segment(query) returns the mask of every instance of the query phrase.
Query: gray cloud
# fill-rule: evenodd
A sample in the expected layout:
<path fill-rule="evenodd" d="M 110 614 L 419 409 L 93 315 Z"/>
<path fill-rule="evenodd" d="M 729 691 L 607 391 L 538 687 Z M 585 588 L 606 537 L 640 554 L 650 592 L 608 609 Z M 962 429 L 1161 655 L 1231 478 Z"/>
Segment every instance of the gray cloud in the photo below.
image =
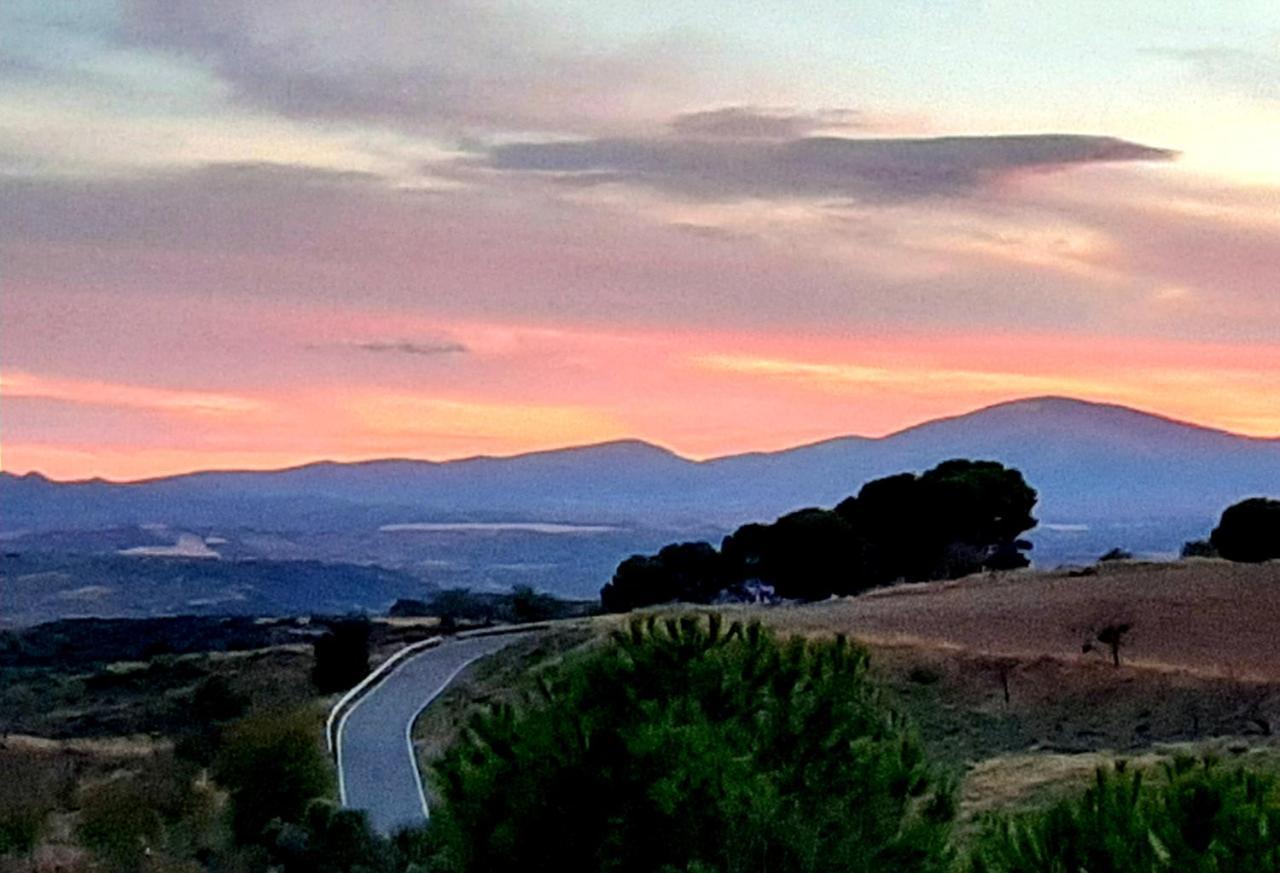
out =
<path fill-rule="evenodd" d="M 470 351 L 466 344 L 446 339 L 423 341 L 395 340 L 385 341 L 365 341 L 354 343 L 354 347 L 364 351 L 376 353 L 387 353 L 429 357 L 466 353 Z"/>
<path fill-rule="evenodd" d="M 824 130 L 841 129 L 860 126 L 862 115 L 853 109 L 831 109 L 812 112 L 798 112 L 793 110 L 747 106 L 730 106 L 720 108 L 687 113 L 677 116 L 670 125 L 675 133 L 691 137 L 708 137 L 738 139 L 793 139 Z"/>
<path fill-rule="evenodd" d="M 119 38 L 127 45 L 179 54 L 209 67 L 228 83 L 241 102 L 297 118 L 378 123 L 413 130 L 587 130 L 654 95 L 677 95 L 688 90 L 695 58 L 707 50 L 670 39 L 586 50 L 572 24 L 513 3 L 460 0 L 284 0 L 213 0 L 197 3 L 173 3 L 168 0 L 128 0 Z"/>
<path fill-rule="evenodd" d="M 552 142 L 524 142 L 494 146 L 487 154 L 488 165 L 499 170 L 543 173 L 585 184 L 616 182 L 642 185 L 692 197 L 708 199 L 791 197 L 900 201 L 932 196 L 962 195 L 1008 175 L 1024 171 L 1050 171 L 1074 165 L 1108 162 L 1172 160 L 1177 153 L 1108 137 L 1056 134 L 956 137 L 921 139 L 810 137 L 783 140 L 660 138 L 621 138 Z"/>

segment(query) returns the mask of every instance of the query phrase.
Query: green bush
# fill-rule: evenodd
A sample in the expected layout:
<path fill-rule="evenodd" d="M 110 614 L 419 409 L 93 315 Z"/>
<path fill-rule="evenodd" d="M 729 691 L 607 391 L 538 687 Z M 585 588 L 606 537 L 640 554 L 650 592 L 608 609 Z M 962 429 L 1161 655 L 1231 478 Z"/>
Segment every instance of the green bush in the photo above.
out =
<path fill-rule="evenodd" d="M 232 827 L 237 840 L 245 844 L 260 839 L 266 826 L 275 819 L 287 822 L 299 822 L 310 800 L 332 794 L 332 775 L 329 762 L 319 743 L 320 732 L 308 712 L 300 711 L 289 713 L 267 713 L 251 716 L 231 726 L 225 733 L 223 744 L 214 762 L 213 773 L 218 782 L 230 792 L 232 811 Z"/>
<path fill-rule="evenodd" d="M 635 621 L 609 645 L 541 674 L 538 700 L 479 716 L 437 769 L 446 800 L 431 826 L 443 847 L 438 862 L 469 873 L 516 870 L 671 871 L 926 871 L 946 869 L 953 804 L 950 786 L 940 784 L 916 739 L 868 680 L 866 654 L 844 641 L 780 643 L 758 624 L 723 626 L 720 617 Z"/>
<path fill-rule="evenodd" d="M 1280 871 L 1280 785 L 1274 777 L 1217 765 L 1211 760 L 1183 758 L 1165 765 L 1156 780 L 1122 766 L 1098 770 L 1094 784 L 1081 796 L 1037 812 L 993 816 L 986 821 L 968 864 L 971 873 L 1208 873 Z"/>

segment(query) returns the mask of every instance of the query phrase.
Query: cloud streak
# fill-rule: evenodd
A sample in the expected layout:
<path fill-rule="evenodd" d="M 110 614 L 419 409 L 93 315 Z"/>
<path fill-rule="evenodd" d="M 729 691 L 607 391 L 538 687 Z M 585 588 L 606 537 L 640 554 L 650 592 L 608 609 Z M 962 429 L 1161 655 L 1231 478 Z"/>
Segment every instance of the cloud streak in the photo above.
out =
<path fill-rule="evenodd" d="M 354 343 L 354 347 L 363 351 L 380 354 L 395 354 L 426 357 L 460 354 L 469 352 L 469 347 L 460 342 L 441 339 L 428 341 L 390 340 L 373 340 Z"/>
<path fill-rule="evenodd" d="M 546 174 L 585 184 L 610 182 L 643 186 L 698 199 L 805 198 L 905 201 L 938 196 L 960 196 L 1019 173 L 1053 171 L 1080 165 L 1173 160 L 1177 153 L 1116 138 L 1062 134 L 1029 135 L 884 138 L 803 137 L 778 141 L 749 139 L 615 138 L 552 142 L 520 142 L 498 145 L 489 150 L 486 163 L 497 170 Z"/>

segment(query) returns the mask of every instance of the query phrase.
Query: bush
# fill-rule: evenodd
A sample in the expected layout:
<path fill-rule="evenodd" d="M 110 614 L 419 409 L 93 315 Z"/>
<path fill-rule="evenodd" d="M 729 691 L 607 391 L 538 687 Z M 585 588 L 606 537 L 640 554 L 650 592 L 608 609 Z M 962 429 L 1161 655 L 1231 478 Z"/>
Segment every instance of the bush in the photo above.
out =
<path fill-rule="evenodd" d="M 1097 771 L 1094 784 L 1079 798 L 1064 801 L 1046 810 L 1013 816 L 995 816 L 986 820 L 968 864 L 971 873 L 1159 873 L 1218 873 L 1222 871 L 1280 871 L 1280 789 L 1275 778 L 1217 765 L 1211 761 L 1182 758 L 1164 766 L 1159 780 L 1147 780 L 1142 772 L 1130 772 L 1122 765 Z"/>
<path fill-rule="evenodd" d="M 431 825 L 442 845 L 439 861 L 459 871 L 554 870 L 638 871 L 911 871 L 942 870 L 949 861 L 946 845 L 953 810 L 951 790 L 939 784 L 914 737 L 868 682 L 866 653 L 842 640 L 780 643 L 759 625 L 724 627 L 719 617 L 635 621 L 607 646 L 542 673 L 538 701 L 478 716 L 436 769 L 446 800 Z"/>
<path fill-rule="evenodd" d="M 269 713 L 252 716 L 231 726 L 227 731 L 213 768 L 214 777 L 230 792 L 233 830 L 238 840 L 246 843 L 258 840 L 269 822 L 277 818 L 285 822 L 299 822 L 310 800 L 330 795 L 332 789 L 330 764 L 319 744 L 319 731 L 308 713 L 300 711 L 291 713 Z"/>
<path fill-rule="evenodd" d="M 124 873 L 139 870 L 152 851 L 163 839 L 164 823 L 159 813 L 152 805 L 140 781 L 132 775 L 123 775 L 87 789 L 81 803 L 81 816 L 78 831 L 79 838 L 109 870 Z"/>
<path fill-rule="evenodd" d="M 1217 549 L 1206 539 L 1186 541 L 1183 545 L 1181 551 L 1181 558 L 1191 558 L 1195 557 L 1212 558 L 1218 557 Z"/>
<path fill-rule="evenodd" d="M 322 636 L 314 644 L 313 682 L 322 694 L 336 693 L 351 688 L 369 673 L 370 637 L 370 623 L 363 619 L 338 621 Z"/>
<path fill-rule="evenodd" d="M 1098 558 L 1098 562 L 1128 561 L 1134 558 L 1133 553 L 1116 546 Z"/>
<path fill-rule="evenodd" d="M 1219 524 L 1212 532 L 1210 542 L 1220 556 L 1229 560 L 1243 562 L 1259 562 L 1280 558 L 1280 501 L 1258 497 L 1245 500 L 1227 508 L 1222 514 Z"/>

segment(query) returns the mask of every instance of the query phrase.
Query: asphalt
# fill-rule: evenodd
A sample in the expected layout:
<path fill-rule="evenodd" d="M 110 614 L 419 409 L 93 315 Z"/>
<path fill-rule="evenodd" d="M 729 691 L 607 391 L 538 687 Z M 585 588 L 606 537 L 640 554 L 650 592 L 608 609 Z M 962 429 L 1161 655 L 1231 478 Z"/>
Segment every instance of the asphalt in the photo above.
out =
<path fill-rule="evenodd" d="M 343 806 L 367 811 L 371 825 L 380 832 L 388 835 L 403 827 L 424 824 L 429 814 L 412 748 L 410 731 L 417 716 L 467 665 L 512 643 L 517 636 L 493 636 L 450 641 L 408 658 L 366 694 L 344 716 L 338 728 L 337 744 Z"/>

